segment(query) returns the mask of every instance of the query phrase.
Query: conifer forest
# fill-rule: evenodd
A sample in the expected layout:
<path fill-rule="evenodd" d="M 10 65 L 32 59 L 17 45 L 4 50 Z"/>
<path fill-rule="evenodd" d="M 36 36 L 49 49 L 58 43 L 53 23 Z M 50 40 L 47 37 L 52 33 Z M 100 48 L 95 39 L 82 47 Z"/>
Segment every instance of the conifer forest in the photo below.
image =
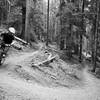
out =
<path fill-rule="evenodd" d="M 100 100 L 100 0 L 0 0 L 0 100 Z M 12 43 L 6 43 L 10 41 Z"/>

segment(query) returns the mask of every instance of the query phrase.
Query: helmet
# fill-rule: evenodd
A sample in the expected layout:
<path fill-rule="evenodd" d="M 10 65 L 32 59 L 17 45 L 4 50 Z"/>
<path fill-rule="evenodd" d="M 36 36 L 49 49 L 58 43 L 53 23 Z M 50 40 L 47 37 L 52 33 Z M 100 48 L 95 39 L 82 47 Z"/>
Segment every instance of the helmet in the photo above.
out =
<path fill-rule="evenodd" d="M 12 27 L 11 27 L 7 30 L 9 30 L 9 32 L 13 33 L 14 35 L 16 30 Z"/>

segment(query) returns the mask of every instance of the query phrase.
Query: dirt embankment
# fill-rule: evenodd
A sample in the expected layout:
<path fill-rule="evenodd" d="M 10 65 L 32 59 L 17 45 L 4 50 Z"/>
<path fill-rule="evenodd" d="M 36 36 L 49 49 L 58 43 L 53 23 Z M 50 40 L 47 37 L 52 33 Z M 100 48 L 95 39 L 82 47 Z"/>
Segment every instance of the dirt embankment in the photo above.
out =
<path fill-rule="evenodd" d="M 88 73 L 86 69 L 82 70 L 79 69 L 80 65 L 71 65 L 67 64 L 63 61 L 60 59 L 56 59 L 54 60 L 50 63 L 45 65 L 45 64 L 37 66 L 32 66 L 33 62 L 38 56 L 38 59 L 40 55 L 42 60 L 43 53 L 40 53 L 40 51 L 37 51 L 33 53 L 32 52 L 28 53 L 21 53 L 18 55 L 17 56 L 13 54 L 12 56 L 9 56 L 9 59 L 7 59 L 4 65 L 0 69 L 0 100 L 100 100 L 100 81 Z M 40 58 L 39 61 L 41 61 Z"/>

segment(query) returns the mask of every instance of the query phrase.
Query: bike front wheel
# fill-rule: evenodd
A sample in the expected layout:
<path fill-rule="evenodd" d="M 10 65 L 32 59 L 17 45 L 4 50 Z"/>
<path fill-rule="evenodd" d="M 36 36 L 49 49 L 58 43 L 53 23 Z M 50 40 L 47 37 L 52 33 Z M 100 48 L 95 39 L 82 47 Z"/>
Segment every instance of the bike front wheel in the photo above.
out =
<path fill-rule="evenodd" d="M 4 63 L 5 59 L 5 55 L 2 53 L 0 56 L 0 65 L 2 65 Z"/>

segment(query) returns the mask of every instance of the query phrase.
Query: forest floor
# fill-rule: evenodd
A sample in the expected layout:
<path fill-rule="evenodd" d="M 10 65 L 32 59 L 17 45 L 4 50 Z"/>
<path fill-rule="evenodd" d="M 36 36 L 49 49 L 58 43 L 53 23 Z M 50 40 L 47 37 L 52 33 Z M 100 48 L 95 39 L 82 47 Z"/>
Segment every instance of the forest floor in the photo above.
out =
<path fill-rule="evenodd" d="M 2 66 L 0 66 L 0 100 L 100 100 L 100 80 L 98 79 L 94 76 L 88 71 L 89 66 L 83 66 L 79 64 L 75 64 L 67 63 L 64 61 L 60 59 L 59 55 L 51 50 L 42 49 L 42 45 L 37 46 L 41 48 L 37 50 L 31 49 L 26 49 L 23 51 L 18 51 L 12 48 L 8 53 L 8 56 L 6 60 Z M 50 58 L 55 58 L 52 60 L 50 60 Z"/>

